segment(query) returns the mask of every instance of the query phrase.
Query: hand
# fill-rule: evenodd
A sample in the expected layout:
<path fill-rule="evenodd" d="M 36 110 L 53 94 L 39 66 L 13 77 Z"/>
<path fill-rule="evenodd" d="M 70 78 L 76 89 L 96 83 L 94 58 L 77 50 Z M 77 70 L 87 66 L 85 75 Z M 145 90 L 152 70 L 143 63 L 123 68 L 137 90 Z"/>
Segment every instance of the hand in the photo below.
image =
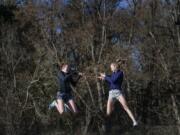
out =
<path fill-rule="evenodd" d="M 104 77 L 101 76 L 97 77 L 101 80 L 104 80 Z"/>
<path fill-rule="evenodd" d="M 83 76 L 84 74 L 85 73 L 79 72 L 78 75 Z"/>
<path fill-rule="evenodd" d="M 105 73 L 100 73 L 100 76 L 104 78 L 106 76 Z"/>

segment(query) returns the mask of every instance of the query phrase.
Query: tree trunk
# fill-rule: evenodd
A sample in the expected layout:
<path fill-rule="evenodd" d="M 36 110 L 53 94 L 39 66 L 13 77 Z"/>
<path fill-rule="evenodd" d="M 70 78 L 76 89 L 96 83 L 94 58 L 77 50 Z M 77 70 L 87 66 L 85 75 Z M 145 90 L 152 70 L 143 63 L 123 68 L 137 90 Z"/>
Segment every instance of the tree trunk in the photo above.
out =
<path fill-rule="evenodd" d="M 176 103 L 176 99 L 174 94 L 171 94 L 171 97 L 173 108 L 174 113 L 176 121 L 177 121 L 177 126 L 179 134 L 180 134 L 180 118 L 178 108 Z"/>

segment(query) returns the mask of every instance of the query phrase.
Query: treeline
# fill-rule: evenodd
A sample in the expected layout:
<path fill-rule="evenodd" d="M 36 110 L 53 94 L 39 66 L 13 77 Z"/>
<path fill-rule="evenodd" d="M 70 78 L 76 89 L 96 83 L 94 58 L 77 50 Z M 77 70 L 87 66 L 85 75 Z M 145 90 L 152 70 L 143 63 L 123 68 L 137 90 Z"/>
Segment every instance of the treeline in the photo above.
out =
<path fill-rule="evenodd" d="M 106 84 L 96 78 L 100 71 L 109 72 L 109 64 L 118 59 L 122 59 L 121 68 L 125 74 L 123 86 L 129 105 L 139 120 L 141 127 L 146 127 L 162 126 L 162 130 L 170 130 L 173 125 L 173 130 L 166 133 L 176 134 L 180 133 L 180 95 L 179 91 L 180 69 L 180 0 L 129 0 L 125 1 L 113 0 L 66 0 L 46 0 L 19 0 L 15 1 L 7 0 L 1 0 L 0 5 L 0 83 L 0 133 L 5 135 L 64 134 L 104 134 L 104 126 L 103 126 L 108 90 Z M 80 111 L 80 115 L 76 117 L 69 115 L 59 116 L 58 111 L 48 111 L 48 104 L 55 98 L 57 89 L 57 73 L 58 69 L 57 65 L 64 62 L 69 62 L 78 70 L 85 73 L 85 75 L 74 91 L 75 100 Z M 130 120 L 118 104 L 112 116 L 113 122 L 113 127 L 123 132 L 129 131 L 130 127 Z M 150 134 L 148 130 L 143 130 L 143 134 Z M 153 133 L 159 135 L 164 131 Z"/>

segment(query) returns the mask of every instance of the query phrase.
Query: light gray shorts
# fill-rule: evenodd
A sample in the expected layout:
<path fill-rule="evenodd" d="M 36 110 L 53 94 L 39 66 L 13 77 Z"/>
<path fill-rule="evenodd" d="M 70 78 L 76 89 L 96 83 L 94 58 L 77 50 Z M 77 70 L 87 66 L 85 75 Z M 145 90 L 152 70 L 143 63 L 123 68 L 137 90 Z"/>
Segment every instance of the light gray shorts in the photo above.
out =
<path fill-rule="evenodd" d="M 123 94 L 122 93 L 119 89 L 113 89 L 109 91 L 109 95 L 108 99 L 117 100 L 118 100 L 119 96 Z"/>

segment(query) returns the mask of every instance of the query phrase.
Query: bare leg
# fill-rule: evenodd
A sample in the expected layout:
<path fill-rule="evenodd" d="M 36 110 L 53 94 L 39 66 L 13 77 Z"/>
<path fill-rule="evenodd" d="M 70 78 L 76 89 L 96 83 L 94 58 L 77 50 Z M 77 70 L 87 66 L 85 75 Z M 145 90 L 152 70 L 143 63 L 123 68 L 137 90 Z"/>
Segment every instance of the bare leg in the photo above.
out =
<path fill-rule="evenodd" d="M 107 102 L 107 116 L 110 116 L 112 112 L 113 108 L 113 100 L 109 98 Z"/>
<path fill-rule="evenodd" d="M 75 103 L 73 99 L 70 99 L 68 102 L 69 106 L 71 109 L 75 114 L 79 112 L 78 111 Z"/>
<path fill-rule="evenodd" d="M 120 95 L 119 97 L 119 101 L 121 104 L 123 108 L 127 113 L 133 122 L 133 124 L 137 123 L 131 111 L 128 106 L 126 101 L 123 95 Z"/>
<path fill-rule="evenodd" d="M 55 103 L 55 105 L 57 109 L 60 114 L 63 114 L 64 110 L 64 103 L 62 99 L 57 99 L 57 103 Z"/>
<path fill-rule="evenodd" d="M 112 124 L 111 121 L 112 123 L 111 118 L 111 114 L 114 108 L 113 101 L 113 99 L 109 98 L 108 97 L 107 105 L 107 109 L 105 123 L 105 129 L 107 133 L 110 133 Z"/>

